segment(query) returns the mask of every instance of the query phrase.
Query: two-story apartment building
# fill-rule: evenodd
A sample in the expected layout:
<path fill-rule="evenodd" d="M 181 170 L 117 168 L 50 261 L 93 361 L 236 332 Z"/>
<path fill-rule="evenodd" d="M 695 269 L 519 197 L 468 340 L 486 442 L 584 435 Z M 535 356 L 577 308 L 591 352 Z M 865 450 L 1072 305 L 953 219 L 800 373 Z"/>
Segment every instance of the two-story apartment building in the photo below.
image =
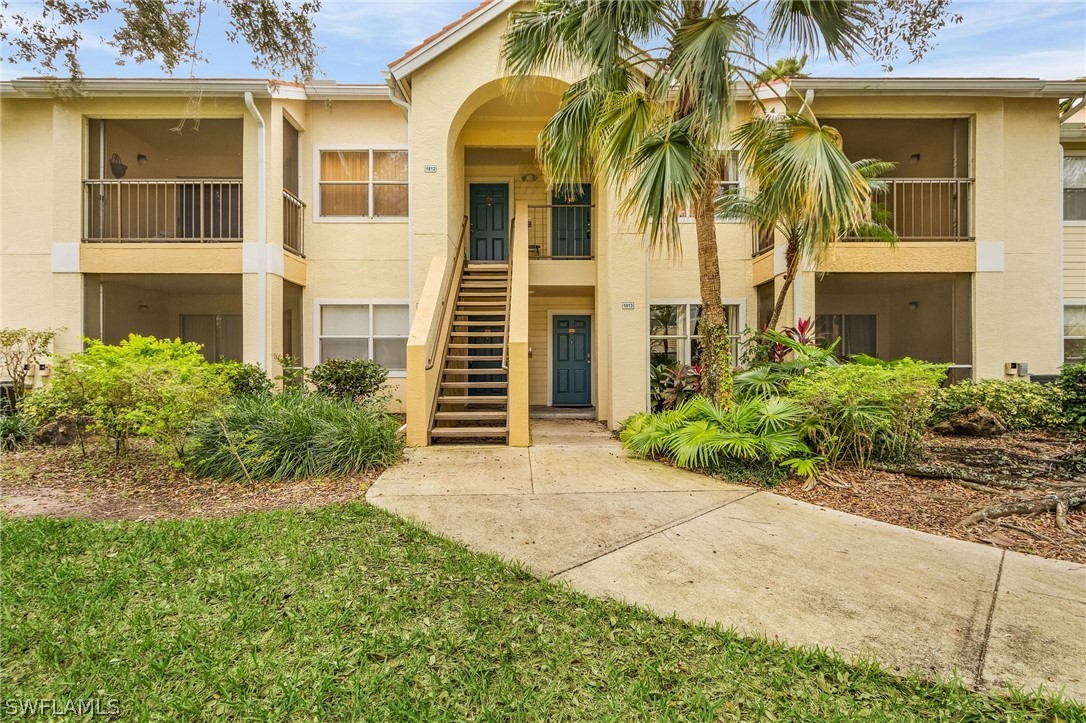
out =
<path fill-rule="evenodd" d="M 53 80 L 26 78 L 0 84 L 3 213 L 0 258 L 0 326 L 63 327 L 56 352 L 78 351 L 84 336 L 115 342 L 132 331 L 201 342 L 207 356 L 257 361 L 275 374 L 281 354 L 311 365 L 333 357 L 367 357 L 386 365 L 407 416 L 409 443 L 479 438 L 526 445 L 531 407 L 574 406 L 613 426 L 648 403 L 651 364 L 696 359 L 699 302 L 693 224 L 684 225 L 682 258 L 653 258 L 634 222 L 617 213 L 621 190 L 587 177 L 581 195 L 552 194 L 535 159 L 536 138 L 572 78 L 539 76 L 513 94 L 502 76 L 499 49 L 510 4 L 486 2 L 388 66 L 385 85 L 295 84 L 247 80 L 86 80 L 79 95 L 59 94 Z M 816 268 L 806 268 L 797 281 L 782 318 L 814 317 L 823 335 L 842 338 L 842 351 L 953 363 L 955 378 L 1006 376 L 1012 362 L 1047 375 L 1081 351 L 1086 266 L 1079 199 L 1086 142 L 1081 123 L 1061 125 L 1059 100 L 1086 94 L 1086 83 L 1015 79 L 811 79 L 793 80 L 796 97 L 807 96 L 820 120 L 842 130 L 848 155 L 895 161 L 883 202 L 901 239 L 894 248 L 861 239 L 846 239 Z M 782 247 L 743 224 L 722 221 L 717 227 L 724 298 L 733 330 L 765 323 L 784 270 Z M 750 111 L 749 98 L 740 100 L 739 118 Z M 734 168 L 728 184 L 746 183 Z"/>

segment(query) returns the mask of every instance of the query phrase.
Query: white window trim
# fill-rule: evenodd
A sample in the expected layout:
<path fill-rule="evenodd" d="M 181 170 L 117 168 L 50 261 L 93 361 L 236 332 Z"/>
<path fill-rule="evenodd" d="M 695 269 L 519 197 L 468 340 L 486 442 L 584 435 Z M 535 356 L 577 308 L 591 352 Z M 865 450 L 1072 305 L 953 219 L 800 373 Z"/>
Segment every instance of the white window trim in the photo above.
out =
<path fill-rule="evenodd" d="M 1068 157 L 1086 157 L 1086 150 L 1076 150 L 1065 150 L 1061 158 L 1060 169 L 1060 193 L 1061 211 L 1060 216 L 1062 225 L 1076 227 L 1086 226 L 1086 219 L 1070 220 L 1064 218 L 1063 197 L 1065 188 L 1068 188 L 1064 185 L 1063 178 L 1063 160 Z M 1080 188 L 1078 185 L 1071 188 Z"/>
<path fill-rule="evenodd" d="M 410 175 L 411 154 L 407 144 L 377 145 L 339 144 L 314 144 L 312 148 L 313 174 L 313 200 L 314 212 L 312 216 L 313 223 L 395 223 L 402 224 L 407 222 L 410 217 L 411 208 L 410 201 Z M 321 207 L 321 191 L 320 164 L 321 152 L 338 151 L 349 152 L 370 151 L 370 180 L 366 182 L 368 189 L 368 208 L 372 214 L 374 208 L 373 159 L 371 154 L 375 151 L 400 151 L 408 154 L 408 179 L 402 183 L 408 186 L 409 207 L 407 216 L 324 216 Z"/>
<path fill-rule="evenodd" d="M 747 180 L 743 173 L 738 160 L 739 149 L 735 148 L 721 149 L 727 153 L 733 154 L 736 180 L 732 181 L 721 182 L 721 185 L 728 184 L 734 184 L 737 190 L 741 192 L 748 187 Z M 683 224 L 693 224 L 697 222 L 688 205 L 685 215 L 681 214 L 678 217 L 678 223 Z M 721 224 L 742 224 L 746 222 L 743 219 L 731 218 L 721 218 L 717 217 L 714 223 Z"/>
<path fill-rule="evenodd" d="M 646 351 L 650 371 L 652 367 L 651 360 L 651 341 L 655 338 L 665 338 L 659 335 L 651 335 L 651 307 L 655 305 L 702 305 L 701 298 L 675 298 L 651 299 L 648 304 L 646 321 L 649 332 L 647 338 Z M 740 340 L 743 330 L 749 326 L 746 320 L 746 298 L 721 298 L 722 305 L 739 307 L 737 313 L 740 323 L 740 329 L 729 329 L 729 336 Z M 687 310 L 686 319 L 687 331 L 682 335 L 668 338 L 685 338 L 685 356 L 688 361 L 691 355 L 690 340 L 693 336 L 689 330 L 689 314 Z M 681 362 L 685 364 L 690 362 Z"/>
<path fill-rule="evenodd" d="M 315 298 L 313 302 L 313 354 L 314 366 L 320 363 L 322 356 L 321 342 L 322 338 L 321 329 L 321 309 L 325 306 L 370 306 L 370 334 L 365 337 L 369 339 L 370 347 L 370 360 L 373 356 L 373 306 L 384 305 L 408 307 L 409 312 L 407 333 L 403 337 L 406 342 L 410 334 L 410 300 L 401 298 Z M 389 370 L 388 378 L 405 378 L 407 374 L 406 370 Z M 363 338 L 357 335 L 337 338 Z M 401 338 L 382 335 L 378 338 Z"/>
<path fill-rule="evenodd" d="M 1060 353 L 1061 365 L 1069 363 L 1065 355 L 1065 351 L 1066 341 L 1080 339 L 1086 341 L 1086 335 L 1082 336 L 1072 335 L 1070 336 L 1066 334 L 1067 313 L 1067 308 L 1082 308 L 1086 309 L 1086 300 L 1065 300 L 1061 309 L 1060 348 Z"/>

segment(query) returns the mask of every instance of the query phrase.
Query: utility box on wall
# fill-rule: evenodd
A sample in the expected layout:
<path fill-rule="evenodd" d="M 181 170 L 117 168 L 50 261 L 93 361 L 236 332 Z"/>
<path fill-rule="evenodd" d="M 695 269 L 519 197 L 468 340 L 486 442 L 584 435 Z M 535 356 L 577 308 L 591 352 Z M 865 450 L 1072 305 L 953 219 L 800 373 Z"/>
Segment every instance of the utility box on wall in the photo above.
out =
<path fill-rule="evenodd" d="M 1010 376 L 1015 376 L 1024 377 L 1029 375 L 1028 363 L 1024 362 L 1005 362 L 1005 375 Z"/>

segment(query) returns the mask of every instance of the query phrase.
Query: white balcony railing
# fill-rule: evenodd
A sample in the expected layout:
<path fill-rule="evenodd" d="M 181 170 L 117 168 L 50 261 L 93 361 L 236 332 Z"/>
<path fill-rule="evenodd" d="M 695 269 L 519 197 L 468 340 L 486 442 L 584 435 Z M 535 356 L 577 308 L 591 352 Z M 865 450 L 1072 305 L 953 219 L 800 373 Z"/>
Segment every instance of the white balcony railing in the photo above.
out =
<path fill-rule="evenodd" d="M 929 178 L 910 178 L 906 179 L 884 179 L 887 189 L 873 194 L 873 201 L 889 213 L 889 225 L 902 241 L 968 241 L 974 238 L 972 220 L 973 196 L 973 179 Z M 849 240 L 865 240 L 862 238 L 850 238 Z"/>
<path fill-rule="evenodd" d="M 84 181 L 83 240 L 94 242 L 217 242 L 238 241 L 242 240 L 242 182 L 238 180 L 204 179 L 164 180 L 117 180 L 93 179 Z"/>

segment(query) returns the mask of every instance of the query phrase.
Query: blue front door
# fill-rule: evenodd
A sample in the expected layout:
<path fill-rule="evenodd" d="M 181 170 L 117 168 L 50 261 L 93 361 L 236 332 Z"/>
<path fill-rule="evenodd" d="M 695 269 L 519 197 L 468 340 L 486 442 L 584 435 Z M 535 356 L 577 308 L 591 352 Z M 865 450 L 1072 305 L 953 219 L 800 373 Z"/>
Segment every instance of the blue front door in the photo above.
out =
<path fill-rule="evenodd" d="M 509 221 L 508 188 L 505 184 L 471 184 L 469 191 L 470 197 L 470 252 L 469 259 L 473 261 L 506 261 L 508 257 L 508 227 Z"/>
<path fill-rule="evenodd" d="M 552 342 L 552 367 L 553 389 L 552 404 L 556 406 L 583 406 L 592 404 L 591 387 L 591 340 L 590 317 L 581 315 L 555 315 L 553 319 Z"/>

